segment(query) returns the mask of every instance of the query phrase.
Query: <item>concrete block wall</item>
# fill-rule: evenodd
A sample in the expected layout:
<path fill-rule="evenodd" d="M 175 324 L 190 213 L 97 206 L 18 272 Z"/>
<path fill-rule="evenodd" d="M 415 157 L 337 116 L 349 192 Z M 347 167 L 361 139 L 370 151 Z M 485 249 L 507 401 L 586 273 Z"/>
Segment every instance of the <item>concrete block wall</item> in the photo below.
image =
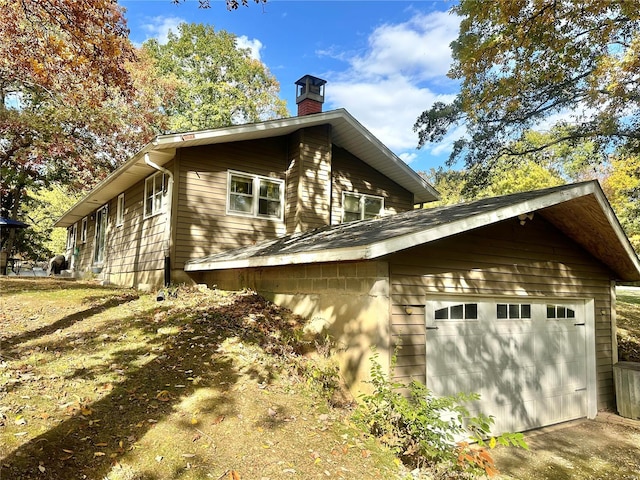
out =
<path fill-rule="evenodd" d="M 387 262 L 377 261 L 312 264 L 204 272 L 196 280 L 209 286 L 230 290 L 245 288 L 253 289 L 271 301 L 291 310 L 309 321 L 307 328 L 310 333 L 328 333 L 335 344 L 343 378 L 354 394 L 369 390 L 363 380 L 368 380 L 374 346 L 378 354 L 378 360 L 385 368 L 389 365 L 390 310 L 389 267 Z"/>

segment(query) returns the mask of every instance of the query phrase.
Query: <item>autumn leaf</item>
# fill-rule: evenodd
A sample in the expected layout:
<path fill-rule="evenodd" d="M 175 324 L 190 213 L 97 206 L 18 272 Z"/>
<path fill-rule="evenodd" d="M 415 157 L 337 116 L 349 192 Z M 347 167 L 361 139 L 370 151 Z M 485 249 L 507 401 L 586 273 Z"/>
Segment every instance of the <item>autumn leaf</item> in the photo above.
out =
<path fill-rule="evenodd" d="M 172 396 L 169 391 L 165 390 L 161 390 L 156 396 L 156 399 L 163 402 L 167 402 L 171 400 Z"/>

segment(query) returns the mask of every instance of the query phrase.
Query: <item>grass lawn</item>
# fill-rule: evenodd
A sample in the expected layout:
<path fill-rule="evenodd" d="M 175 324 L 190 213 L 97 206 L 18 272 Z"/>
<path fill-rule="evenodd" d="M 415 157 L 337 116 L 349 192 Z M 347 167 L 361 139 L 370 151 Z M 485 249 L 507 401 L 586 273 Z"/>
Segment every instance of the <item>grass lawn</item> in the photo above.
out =
<path fill-rule="evenodd" d="M 6 279 L 0 279 L 0 334 L 3 342 L 0 357 L 0 479 L 86 479 L 107 480 L 340 478 L 347 479 L 394 478 L 399 470 L 394 456 L 376 443 L 365 438 L 350 421 L 351 410 L 344 405 L 330 407 L 326 397 L 310 386 L 305 374 L 328 360 L 307 361 L 300 353 L 305 346 L 301 341 L 301 319 L 249 292 L 236 293 L 179 289 L 176 297 L 160 302 L 152 295 L 87 283 L 46 279 Z"/>
<path fill-rule="evenodd" d="M 301 355 L 311 346 L 302 340 L 302 319 L 250 292 L 199 291 L 182 287 L 161 303 L 152 295 L 131 290 L 80 282 L 48 279 L 0 278 L 0 479 L 106 480 L 245 479 L 388 479 L 398 477 L 400 469 L 394 455 L 364 435 L 351 422 L 352 410 L 349 403 L 333 401 L 311 381 L 331 366 L 330 359 Z M 618 294 L 617 316 L 620 360 L 640 361 L 640 289 L 620 288 Z"/>
<path fill-rule="evenodd" d="M 617 318 L 617 329 L 619 358 L 620 361 L 629 361 L 640 362 L 640 287 L 618 287 L 616 291 L 617 293 L 617 304 L 616 308 Z"/>

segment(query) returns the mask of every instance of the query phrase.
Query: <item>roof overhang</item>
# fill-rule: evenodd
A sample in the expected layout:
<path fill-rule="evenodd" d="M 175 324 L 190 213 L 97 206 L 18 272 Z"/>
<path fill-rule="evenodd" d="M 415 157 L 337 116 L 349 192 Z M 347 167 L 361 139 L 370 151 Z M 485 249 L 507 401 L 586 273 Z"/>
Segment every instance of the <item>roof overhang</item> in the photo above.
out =
<path fill-rule="evenodd" d="M 155 169 L 145 163 L 145 155 L 149 155 L 151 161 L 161 167 L 174 158 L 177 149 L 190 147 L 251 140 L 288 135 L 300 129 L 328 124 L 332 126 L 332 143 L 348 151 L 413 194 L 415 203 L 429 202 L 439 199 L 437 191 L 426 181 L 381 142 L 344 109 L 251 124 L 239 125 L 209 130 L 158 136 L 130 159 L 118 168 L 61 217 L 53 226 L 67 227 L 83 218 L 116 196 L 153 173 Z"/>
<path fill-rule="evenodd" d="M 472 203 L 478 206 L 476 212 L 470 211 L 459 217 L 454 215 L 450 221 L 419 225 L 419 210 L 398 215 L 403 216 L 415 215 L 416 227 L 412 229 L 396 229 L 402 233 L 396 235 L 392 233 L 382 239 L 349 247 L 332 248 L 330 238 L 332 229 L 338 235 L 348 234 L 347 226 L 330 227 L 316 234 L 320 238 L 313 246 L 302 251 L 290 251 L 284 246 L 280 252 L 264 255 L 260 251 L 269 251 L 280 242 L 291 245 L 295 240 L 289 241 L 275 240 L 202 259 L 192 260 L 185 265 L 185 271 L 190 272 L 227 269 L 264 267 L 297 264 L 376 259 L 404 250 L 505 220 L 532 213 L 542 216 L 610 268 L 620 280 L 635 281 L 640 279 L 640 262 L 598 183 L 594 181 L 572 185 L 558 189 L 549 189 L 549 193 L 525 197 L 513 196 L 514 201 L 495 207 L 483 208 L 482 201 Z M 388 221 L 393 223 L 393 218 L 376 220 L 380 222 Z M 393 224 L 379 227 L 393 229 Z M 357 221 L 352 228 L 357 228 Z"/>

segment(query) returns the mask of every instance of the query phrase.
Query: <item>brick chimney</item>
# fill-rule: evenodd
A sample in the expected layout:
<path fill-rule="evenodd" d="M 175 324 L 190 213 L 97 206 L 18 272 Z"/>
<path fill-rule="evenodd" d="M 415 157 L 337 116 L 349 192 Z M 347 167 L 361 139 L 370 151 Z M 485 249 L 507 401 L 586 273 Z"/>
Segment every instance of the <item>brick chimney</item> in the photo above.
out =
<path fill-rule="evenodd" d="M 298 106 L 298 116 L 302 116 L 322 112 L 322 105 L 324 101 L 324 86 L 326 82 L 325 80 L 309 75 L 305 75 L 296 82 L 296 102 Z"/>

